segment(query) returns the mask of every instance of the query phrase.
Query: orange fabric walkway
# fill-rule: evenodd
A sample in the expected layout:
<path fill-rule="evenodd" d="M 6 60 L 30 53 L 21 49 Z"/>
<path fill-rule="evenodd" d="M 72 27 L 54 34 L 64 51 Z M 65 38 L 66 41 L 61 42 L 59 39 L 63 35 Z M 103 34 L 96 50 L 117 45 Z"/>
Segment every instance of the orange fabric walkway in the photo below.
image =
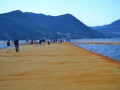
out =
<path fill-rule="evenodd" d="M 20 46 L 20 52 L 15 52 L 14 48 L 11 48 L 11 53 L 6 53 L 6 49 L 1 49 L 0 52 L 0 90 L 120 90 L 120 63 L 116 61 L 100 55 L 91 52 L 80 48 L 76 47 L 69 43 L 65 43 L 59 44 L 55 44 L 40 46 L 30 45 Z"/>

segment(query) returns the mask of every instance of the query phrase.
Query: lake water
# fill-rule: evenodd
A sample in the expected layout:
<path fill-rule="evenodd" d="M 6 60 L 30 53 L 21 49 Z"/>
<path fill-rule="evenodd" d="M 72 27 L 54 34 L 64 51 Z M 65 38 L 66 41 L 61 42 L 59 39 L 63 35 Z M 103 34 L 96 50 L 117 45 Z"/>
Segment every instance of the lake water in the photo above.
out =
<path fill-rule="evenodd" d="M 120 61 L 120 44 L 76 44 L 74 45 L 90 51 L 95 52 L 95 53 L 100 54 L 104 56 L 106 56 L 113 59 Z"/>
<path fill-rule="evenodd" d="M 98 54 L 100 54 L 107 57 L 114 59 L 118 61 L 120 61 L 120 44 L 74 44 L 75 46 L 80 47 L 87 50 L 94 52 Z M 110 39 L 74 39 L 70 41 L 72 42 L 120 42 L 120 38 L 114 38 Z"/>
<path fill-rule="evenodd" d="M 111 38 L 109 39 L 72 39 L 71 42 L 120 42 L 120 38 Z"/>

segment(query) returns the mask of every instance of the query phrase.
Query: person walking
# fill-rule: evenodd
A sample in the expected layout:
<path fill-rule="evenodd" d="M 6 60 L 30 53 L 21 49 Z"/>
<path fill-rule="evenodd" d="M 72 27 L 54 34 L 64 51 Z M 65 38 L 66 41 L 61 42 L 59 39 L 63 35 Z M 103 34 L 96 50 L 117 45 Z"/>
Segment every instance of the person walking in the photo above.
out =
<path fill-rule="evenodd" d="M 30 44 L 34 45 L 33 44 L 33 39 L 32 39 Z"/>
<path fill-rule="evenodd" d="M 36 41 L 36 45 L 37 47 L 39 43 L 39 39 L 37 39 Z"/>
<path fill-rule="evenodd" d="M 41 43 L 43 47 L 44 44 L 44 40 L 42 38 Z"/>
<path fill-rule="evenodd" d="M 7 53 L 10 52 L 11 54 L 10 45 L 10 40 L 8 40 L 7 43 Z"/>
<path fill-rule="evenodd" d="M 48 39 L 48 45 L 50 45 L 50 39 Z"/>
<path fill-rule="evenodd" d="M 16 38 L 14 41 L 15 48 L 16 52 L 19 52 L 19 40 Z"/>

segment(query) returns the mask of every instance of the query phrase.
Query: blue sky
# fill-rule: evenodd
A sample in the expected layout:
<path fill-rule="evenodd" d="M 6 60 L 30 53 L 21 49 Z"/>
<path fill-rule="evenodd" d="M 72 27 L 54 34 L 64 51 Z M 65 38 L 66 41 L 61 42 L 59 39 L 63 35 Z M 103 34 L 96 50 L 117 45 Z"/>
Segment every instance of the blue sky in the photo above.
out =
<path fill-rule="evenodd" d="M 64 14 L 68 13 L 73 15 L 78 19 L 88 26 L 95 26 L 109 24 L 116 20 L 120 19 L 120 0 L 0 0 L 0 14 L 16 10 L 20 10 L 24 12 L 42 13 L 43 14 L 55 16 Z"/>

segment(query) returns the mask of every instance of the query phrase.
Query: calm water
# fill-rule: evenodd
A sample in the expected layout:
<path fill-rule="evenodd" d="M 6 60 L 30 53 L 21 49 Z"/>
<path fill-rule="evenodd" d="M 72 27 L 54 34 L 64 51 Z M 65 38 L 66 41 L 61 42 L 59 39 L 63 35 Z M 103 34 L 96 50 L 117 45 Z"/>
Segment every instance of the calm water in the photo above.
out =
<path fill-rule="evenodd" d="M 120 42 L 120 38 L 112 38 L 110 39 L 72 39 L 71 42 Z"/>
<path fill-rule="evenodd" d="M 100 54 L 104 56 L 106 56 L 113 59 L 120 61 L 120 44 L 74 44 L 74 45 L 82 48 L 96 53 Z M 114 38 L 110 39 L 75 39 L 77 40 L 74 39 L 70 41 L 72 42 L 120 42 L 120 38 Z"/>

